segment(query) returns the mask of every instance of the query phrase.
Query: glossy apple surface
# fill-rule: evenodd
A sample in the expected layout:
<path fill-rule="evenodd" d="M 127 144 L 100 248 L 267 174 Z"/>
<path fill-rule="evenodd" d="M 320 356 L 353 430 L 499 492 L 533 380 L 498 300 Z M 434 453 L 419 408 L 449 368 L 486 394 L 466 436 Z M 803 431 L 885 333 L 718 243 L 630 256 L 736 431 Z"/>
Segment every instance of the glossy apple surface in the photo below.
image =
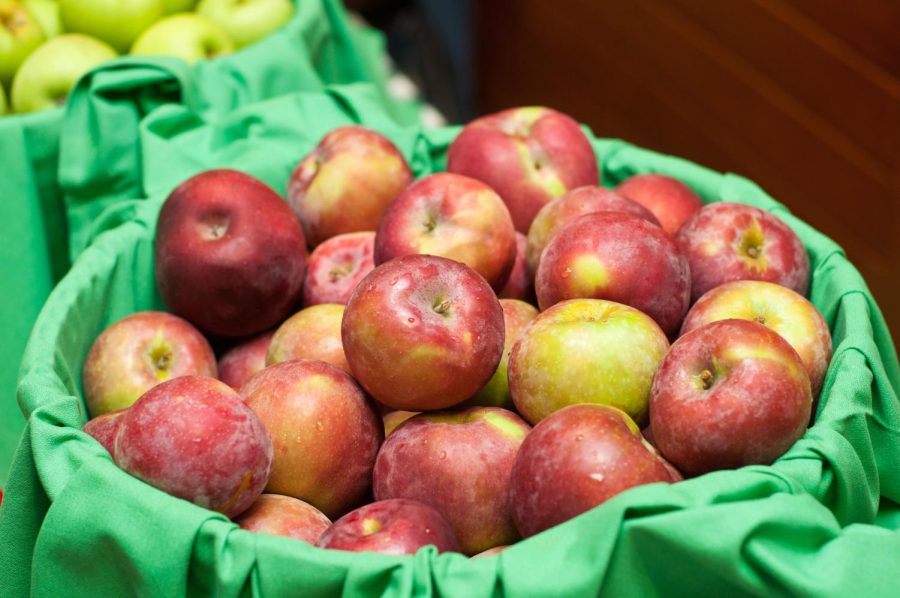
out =
<path fill-rule="evenodd" d="M 197 12 L 218 23 L 235 43 L 240 48 L 255 42 L 278 29 L 290 20 L 294 12 L 294 3 L 290 0 L 201 0 L 196 8 Z"/>
<path fill-rule="evenodd" d="M 126 408 L 121 410 L 115 411 L 103 414 L 90 420 L 83 426 L 82 430 L 97 440 L 107 451 L 111 455 L 115 453 L 114 446 L 115 438 L 121 421 L 120 416 L 126 412 Z"/>
<path fill-rule="evenodd" d="M 126 53 L 137 38 L 163 15 L 163 0 L 58 0 L 61 18 L 66 31 L 82 33 L 102 40 L 121 53 Z"/>
<path fill-rule="evenodd" d="M 293 538 L 314 545 L 325 531 L 331 526 L 331 521 L 320 511 L 313 506 L 296 498 L 280 495 L 262 493 L 250 507 L 234 520 L 242 529 L 256 533 L 265 533 Z"/>
<path fill-rule="evenodd" d="M 685 222 L 695 213 L 700 210 L 703 204 L 698 195 L 689 187 L 682 182 L 666 175 L 652 173 L 631 176 L 614 188 L 618 193 L 649 209 L 656 217 L 665 231 L 674 237 Z"/>
<path fill-rule="evenodd" d="M 241 386 L 255 374 L 265 368 L 268 349 L 274 331 L 268 331 L 245 341 L 228 350 L 218 361 L 218 378 L 234 389 L 239 390 Z"/>
<path fill-rule="evenodd" d="M 201 15 L 190 13 L 184 13 L 166 17 L 155 23 L 140 35 L 131 48 L 131 55 L 168 56 L 180 58 L 191 64 L 198 61 L 232 53 L 235 47 L 223 29 L 214 22 Z"/>
<path fill-rule="evenodd" d="M 310 255 L 307 264 L 303 290 L 304 305 L 308 306 L 326 303 L 334 303 L 346 305 L 350 296 L 357 285 L 374 267 L 373 255 L 375 234 L 372 230 L 353 233 L 346 233 L 332 237 L 317 246 Z"/>
<path fill-rule="evenodd" d="M 503 288 L 497 293 L 499 298 L 516 299 L 532 304 L 536 304 L 533 276 L 527 266 L 526 259 L 527 237 L 521 233 L 516 232 L 516 256 L 507 281 Z"/>
<path fill-rule="evenodd" d="M 265 364 L 270 365 L 287 361 L 303 359 L 321 360 L 350 373 L 350 369 L 344 351 L 341 336 L 341 325 L 345 306 L 337 304 L 321 304 L 305 308 L 288 319 L 277 329 L 269 345 Z"/>

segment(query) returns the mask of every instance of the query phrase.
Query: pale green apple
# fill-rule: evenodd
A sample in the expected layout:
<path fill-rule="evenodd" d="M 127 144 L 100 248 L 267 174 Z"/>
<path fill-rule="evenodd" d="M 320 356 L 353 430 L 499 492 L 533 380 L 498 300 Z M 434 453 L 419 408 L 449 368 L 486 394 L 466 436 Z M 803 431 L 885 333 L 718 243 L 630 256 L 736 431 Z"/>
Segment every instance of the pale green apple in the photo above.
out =
<path fill-rule="evenodd" d="M 0 115 L 5 115 L 8 109 L 6 94 L 1 85 L 0 87 Z"/>
<path fill-rule="evenodd" d="M 164 14 L 173 14 L 191 11 L 193 10 L 198 0 L 163 0 Z"/>
<path fill-rule="evenodd" d="M 234 45 L 222 28 L 206 17 L 193 13 L 181 13 L 164 18 L 145 31 L 134 44 L 131 53 L 135 55 L 163 55 L 181 58 L 189 63 L 233 52 Z"/>
<path fill-rule="evenodd" d="M 45 36 L 38 22 L 30 10 L 17 0 L 0 0 L 0 84 L 9 85 L 19 67 L 25 60 L 39 45 L 45 41 Z"/>
<path fill-rule="evenodd" d="M 292 0 L 201 0 L 197 8 L 197 12 L 208 17 L 222 26 L 238 48 L 243 47 L 256 41 L 276 30 L 291 19 L 294 9 Z"/>
<path fill-rule="evenodd" d="M 117 56 L 116 52 L 107 44 L 97 39 L 81 34 L 64 34 L 56 37 L 44 44 L 28 57 L 19 70 L 13 82 L 11 97 L 13 109 L 17 112 L 28 112 L 47 109 L 64 104 L 71 89 L 80 78 L 92 68 Z"/>
<path fill-rule="evenodd" d="M 67 31 L 87 34 L 106 42 L 119 52 L 124 53 L 128 51 L 134 42 L 145 30 L 163 16 L 163 0 L 58 0 L 62 22 Z"/>
<path fill-rule="evenodd" d="M 53 38 L 63 32 L 59 6 L 57 2 L 53 0 L 25 0 L 25 5 L 32 13 L 42 29 L 47 39 Z"/>

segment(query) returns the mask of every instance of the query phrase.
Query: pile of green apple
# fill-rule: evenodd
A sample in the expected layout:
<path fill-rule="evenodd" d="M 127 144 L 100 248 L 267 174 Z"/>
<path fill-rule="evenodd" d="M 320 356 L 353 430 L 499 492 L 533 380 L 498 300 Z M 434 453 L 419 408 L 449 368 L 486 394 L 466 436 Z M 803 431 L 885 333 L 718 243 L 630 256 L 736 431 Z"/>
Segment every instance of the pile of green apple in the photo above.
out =
<path fill-rule="evenodd" d="M 257 179 L 235 170 L 210 170 L 193 176 L 171 192 L 160 210 L 153 262 L 158 290 L 169 311 L 135 313 L 111 325 L 95 340 L 84 365 L 84 394 L 91 419 L 84 429 L 101 442 L 123 470 L 175 496 L 226 514 L 246 529 L 289 536 L 330 548 L 411 554 L 425 544 L 470 555 L 489 553 L 564 522 L 637 485 L 670 482 L 716 470 L 774 462 L 806 431 L 831 357 L 831 338 L 826 322 L 805 296 L 809 283 L 809 259 L 798 236 L 774 215 L 737 202 L 703 204 L 691 188 L 669 176 L 639 173 L 612 189 L 601 187 L 594 148 L 573 119 L 552 109 L 524 107 L 482 117 L 465 126 L 449 148 L 446 171 L 415 179 L 403 154 L 383 135 L 360 126 L 337 127 L 297 164 L 283 197 Z"/>
<path fill-rule="evenodd" d="M 22 113 L 49 109 L 65 103 L 68 94 L 79 78 L 93 68 L 121 54 L 179 57 L 189 63 L 230 53 L 260 39 L 286 23 L 295 12 L 292 0 L 138 0 L 0 0 L 0 116 L 8 111 Z"/>

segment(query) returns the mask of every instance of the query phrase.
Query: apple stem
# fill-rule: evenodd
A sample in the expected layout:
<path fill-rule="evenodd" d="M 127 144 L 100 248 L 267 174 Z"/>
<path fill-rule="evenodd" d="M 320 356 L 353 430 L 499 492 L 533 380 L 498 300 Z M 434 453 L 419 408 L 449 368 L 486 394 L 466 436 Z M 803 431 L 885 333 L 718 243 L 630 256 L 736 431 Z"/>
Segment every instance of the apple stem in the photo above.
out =
<path fill-rule="evenodd" d="M 704 390 L 708 390 L 712 386 L 713 382 L 713 373 L 706 369 L 701 372 L 700 377 Z"/>
<path fill-rule="evenodd" d="M 747 255 L 751 258 L 755 258 L 754 259 L 759 257 L 759 248 L 755 246 L 751 246 L 746 249 L 746 250 Z"/>
<path fill-rule="evenodd" d="M 766 320 L 764 316 L 759 315 L 754 318 L 754 319 L 757 323 L 765 325 L 766 321 Z"/>
<path fill-rule="evenodd" d="M 450 301 L 445 299 L 439 303 L 434 306 L 434 311 L 440 314 L 445 314 L 449 309 L 450 305 Z"/>

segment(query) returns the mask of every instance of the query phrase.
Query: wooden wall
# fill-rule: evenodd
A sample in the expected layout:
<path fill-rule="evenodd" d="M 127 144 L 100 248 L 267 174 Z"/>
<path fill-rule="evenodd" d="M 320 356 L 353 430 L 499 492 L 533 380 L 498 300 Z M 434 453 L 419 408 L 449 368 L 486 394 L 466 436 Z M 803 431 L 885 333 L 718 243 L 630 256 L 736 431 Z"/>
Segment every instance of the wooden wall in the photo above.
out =
<path fill-rule="evenodd" d="M 476 3 L 476 67 L 479 110 L 483 113 L 525 103 L 553 106 L 586 123 L 600 136 L 618 137 L 658 151 L 679 155 L 717 170 L 735 172 L 755 181 L 805 220 L 837 241 L 864 275 L 889 322 L 895 341 L 900 340 L 900 2 L 893 0 L 484 0 Z"/>

